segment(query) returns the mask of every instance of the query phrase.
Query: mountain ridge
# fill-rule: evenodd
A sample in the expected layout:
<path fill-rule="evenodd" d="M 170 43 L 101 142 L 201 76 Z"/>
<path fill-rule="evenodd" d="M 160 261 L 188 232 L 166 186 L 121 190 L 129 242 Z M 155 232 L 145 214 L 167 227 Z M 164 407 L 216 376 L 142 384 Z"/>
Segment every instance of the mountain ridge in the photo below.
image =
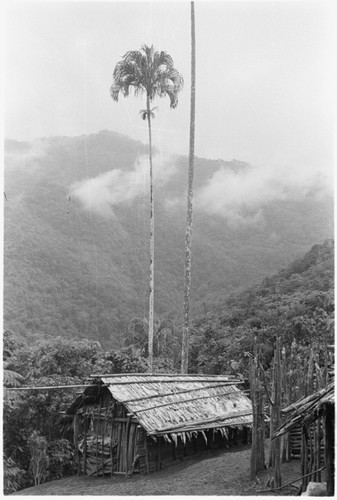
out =
<path fill-rule="evenodd" d="M 107 346 L 120 347 L 124 328 L 133 317 L 147 317 L 149 249 L 148 235 L 147 146 L 120 134 L 103 131 L 89 136 L 44 138 L 27 148 L 26 143 L 6 141 L 5 191 L 8 199 L 4 211 L 4 327 L 17 333 L 28 341 L 35 341 L 55 335 L 94 338 Z M 331 196 L 314 196 L 269 200 L 258 206 L 239 206 L 241 222 L 232 221 L 220 214 L 214 214 L 201 207 L 198 197 L 201 191 L 212 184 L 214 176 L 229 172 L 230 180 L 242 180 L 253 168 L 245 162 L 196 158 L 195 181 L 195 202 L 192 256 L 192 312 L 194 316 L 202 308 L 206 309 L 221 298 L 258 281 L 300 256 L 314 244 L 333 236 L 333 201 Z M 163 166 L 155 185 L 155 311 L 158 316 L 175 316 L 180 322 L 182 306 L 187 172 L 187 157 L 163 157 L 158 152 L 155 160 Z M 83 192 L 99 193 L 92 202 L 105 202 L 110 211 L 102 215 L 93 204 L 86 207 L 75 193 L 79 183 Z"/>

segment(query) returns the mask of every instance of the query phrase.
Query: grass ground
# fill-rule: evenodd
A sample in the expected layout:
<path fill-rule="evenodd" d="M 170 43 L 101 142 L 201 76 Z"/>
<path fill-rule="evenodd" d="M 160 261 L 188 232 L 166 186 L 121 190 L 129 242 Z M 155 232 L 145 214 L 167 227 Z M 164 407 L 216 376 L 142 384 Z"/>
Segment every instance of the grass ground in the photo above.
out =
<path fill-rule="evenodd" d="M 296 489 L 289 487 L 273 493 L 258 493 L 266 488 L 267 479 L 272 476 L 272 471 L 267 469 L 260 474 L 257 481 L 250 481 L 250 449 L 246 447 L 235 448 L 229 450 L 197 456 L 186 458 L 150 475 L 135 475 L 129 479 L 119 476 L 98 478 L 83 476 L 74 476 L 47 483 L 20 491 L 15 495 L 84 495 L 88 496 L 97 495 L 129 496 L 170 495 L 243 495 L 247 496 L 266 495 L 296 495 Z M 284 484 L 295 479 L 300 476 L 300 467 L 298 459 L 282 464 L 282 479 Z"/>

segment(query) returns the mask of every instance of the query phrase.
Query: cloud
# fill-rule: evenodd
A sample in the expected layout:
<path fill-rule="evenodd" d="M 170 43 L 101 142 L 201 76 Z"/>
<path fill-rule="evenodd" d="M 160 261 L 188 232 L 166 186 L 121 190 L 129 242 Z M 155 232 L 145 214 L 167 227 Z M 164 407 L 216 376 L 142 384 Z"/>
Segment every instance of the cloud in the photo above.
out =
<path fill-rule="evenodd" d="M 35 173 L 37 168 L 41 165 L 39 165 L 33 161 L 39 159 L 46 155 L 46 148 L 43 141 L 39 139 L 31 142 L 21 142 L 8 140 L 5 144 L 5 150 L 6 168 L 14 170 L 25 168 L 25 172 L 31 173 Z M 27 169 L 28 164 L 29 168 Z"/>
<path fill-rule="evenodd" d="M 141 156 L 137 161 L 133 169 L 127 171 L 119 169 L 115 169 L 104 173 L 94 178 L 84 180 L 74 184 L 70 189 L 70 195 L 79 200 L 83 207 L 88 210 L 91 210 L 104 217 L 109 217 L 114 216 L 113 208 L 119 205 L 129 205 L 137 198 L 149 194 L 149 161 L 147 156 Z M 166 184 L 176 170 L 176 165 L 166 158 L 158 154 L 153 160 L 153 172 L 154 186 L 160 187 Z"/>
<path fill-rule="evenodd" d="M 329 180 L 327 174 L 322 172 L 288 167 L 276 168 L 254 167 L 233 170 L 223 167 L 217 170 L 209 180 L 205 186 L 196 191 L 195 200 L 195 207 L 211 215 L 219 215 L 224 217 L 233 224 L 244 223 L 255 224 L 263 221 L 263 210 L 266 204 L 275 201 L 291 199 L 302 199 L 307 196 L 323 197 L 329 188 Z"/>

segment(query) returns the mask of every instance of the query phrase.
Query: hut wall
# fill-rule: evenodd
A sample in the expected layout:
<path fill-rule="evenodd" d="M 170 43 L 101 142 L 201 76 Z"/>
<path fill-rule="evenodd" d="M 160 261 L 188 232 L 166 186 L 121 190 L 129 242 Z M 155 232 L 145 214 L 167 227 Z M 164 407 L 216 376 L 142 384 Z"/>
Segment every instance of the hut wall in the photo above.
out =
<path fill-rule="evenodd" d="M 301 455 L 301 444 L 302 436 L 301 427 L 302 426 L 298 425 L 291 429 L 289 433 L 290 435 L 289 440 L 290 438 L 290 458 L 296 458 L 300 459 Z"/>
<path fill-rule="evenodd" d="M 290 458 L 300 459 L 301 457 L 302 430 L 301 424 L 299 424 L 292 428 L 289 433 L 290 435 Z M 321 462 L 324 458 L 324 443 L 323 428 L 321 423 L 320 425 L 320 450 Z M 314 435 L 316 430 L 313 424 L 310 427 L 310 435 L 311 439 L 314 439 Z M 308 453 L 310 454 L 310 448 Z"/>
<path fill-rule="evenodd" d="M 335 488 L 335 468 L 334 464 L 335 452 L 335 411 L 334 404 L 328 402 L 325 406 L 325 415 L 324 419 L 325 423 L 325 440 L 326 444 L 325 449 L 326 476 L 327 486 L 327 496 L 334 496 Z"/>
<path fill-rule="evenodd" d="M 127 416 L 127 412 L 124 406 L 114 401 L 109 394 L 103 393 L 101 398 L 97 404 L 93 404 L 83 408 L 78 412 L 77 419 L 77 430 L 76 435 L 78 452 L 79 472 L 83 474 L 94 475 L 103 475 L 117 473 L 125 473 L 133 468 L 136 451 L 137 437 L 137 429 L 138 423 L 134 418 Z"/>
<path fill-rule="evenodd" d="M 301 461 L 301 465 L 302 475 L 307 477 L 303 478 L 301 487 L 304 492 L 306 489 L 309 481 L 320 482 L 325 479 L 325 472 L 318 472 L 325 463 L 325 441 L 324 430 L 321 419 L 319 416 L 314 422 L 302 425 L 302 438 Z"/>

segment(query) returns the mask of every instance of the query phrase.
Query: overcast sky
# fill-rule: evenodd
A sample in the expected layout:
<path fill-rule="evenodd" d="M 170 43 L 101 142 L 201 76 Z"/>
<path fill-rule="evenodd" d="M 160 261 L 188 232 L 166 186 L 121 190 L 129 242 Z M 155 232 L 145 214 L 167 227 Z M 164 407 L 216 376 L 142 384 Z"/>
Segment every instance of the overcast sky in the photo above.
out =
<path fill-rule="evenodd" d="M 202 157 L 244 160 L 252 164 L 330 170 L 332 166 L 333 142 L 333 83 L 332 65 L 334 61 L 332 34 L 333 30 L 331 3 L 323 1 L 251 2 L 196 2 L 197 84 L 196 129 L 196 154 Z M 147 143 L 147 125 L 139 118 L 139 110 L 145 107 L 144 99 L 131 97 L 114 104 L 109 94 L 114 66 L 128 50 L 135 50 L 146 44 L 170 53 L 178 70 L 184 75 L 185 84 L 176 110 L 170 110 L 168 99 L 158 100 L 154 131 L 154 145 L 165 152 L 188 154 L 190 82 L 190 2 L 47 2 L 13 2 L 7 4 L 6 13 L 5 56 L 5 137 L 24 140 L 53 135 L 79 135 L 110 129 Z"/>

